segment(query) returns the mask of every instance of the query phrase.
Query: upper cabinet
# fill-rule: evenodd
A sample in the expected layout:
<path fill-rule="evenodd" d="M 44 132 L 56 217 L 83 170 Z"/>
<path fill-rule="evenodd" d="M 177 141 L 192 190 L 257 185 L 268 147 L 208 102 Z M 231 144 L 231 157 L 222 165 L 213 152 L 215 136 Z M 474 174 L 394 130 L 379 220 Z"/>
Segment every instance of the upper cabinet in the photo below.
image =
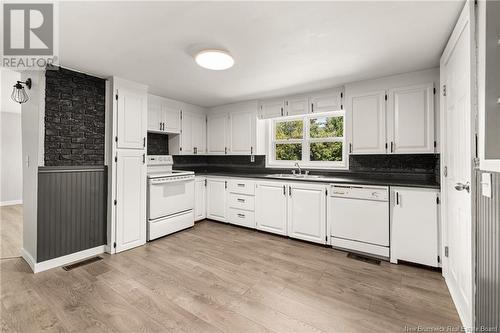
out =
<path fill-rule="evenodd" d="M 393 89 L 388 91 L 388 129 L 387 127 L 388 140 L 392 146 L 392 152 L 397 153 L 415 153 L 434 152 L 434 87 L 432 83 Z"/>
<path fill-rule="evenodd" d="M 435 93 L 433 72 L 426 71 L 392 78 L 387 78 L 376 80 L 372 83 L 363 82 L 346 87 L 346 111 L 351 130 L 349 142 L 349 154 L 396 154 L 435 153 L 437 136 L 435 132 Z"/>
<path fill-rule="evenodd" d="M 343 87 L 338 88 L 333 88 L 325 90 L 292 96 L 262 100 L 259 103 L 259 118 L 264 119 L 286 116 L 302 115 L 310 113 L 315 113 L 331 111 L 337 111 L 343 109 Z"/>
<path fill-rule="evenodd" d="M 147 103 L 147 95 L 139 90 L 130 89 L 126 86 L 121 86 L 116 89 L 116 113 L 117 123 L 116 140 L 118 149 L 144 149 L 146 142 Z"/>
<path fill-rule="evenodd" d="M 207 114 L 207 152 L 214 154 L 227 154 L 228 152 L 227 144 L 228 122 L 228 117 L 226 113 L 214 114 Z"/>
<path fill-rule="evenodd" d="M 228 148 L 231 154 L 254 154 L 255 138 L 256 133 L 255 129 L 256 125 L 256 110 L 234 112 L 229 114 L 229 132 Z"/>
<path fill-rule="evenodd" d="M 172 133 L 179 134 L 181 129 L 180 112 L 180 103 L 158 96 L 149 94 L 148 97 L 148 123 L 147 130 L 151 132 L 162 133 Z"/>
<path fill-rule="evenodd" d="M 179 135 L 169 135 L 169 153 L 173 155 L 187 155 L 206 154 L 206 109 L 201 107 L 185 103 L 180 105 L 181 109 L 180 114 L 180 128 Z"/>

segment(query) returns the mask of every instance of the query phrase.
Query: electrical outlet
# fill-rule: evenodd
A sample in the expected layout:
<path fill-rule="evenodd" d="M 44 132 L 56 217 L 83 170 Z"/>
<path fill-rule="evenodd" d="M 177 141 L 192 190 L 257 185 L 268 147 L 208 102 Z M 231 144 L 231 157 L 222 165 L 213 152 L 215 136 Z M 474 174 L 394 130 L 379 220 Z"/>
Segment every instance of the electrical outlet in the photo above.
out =
<path fill-rule="evenodd" d="M 254 163 L 255 161 L 255 155 L 251 155 L 250 160 L 251 163 Z"/>

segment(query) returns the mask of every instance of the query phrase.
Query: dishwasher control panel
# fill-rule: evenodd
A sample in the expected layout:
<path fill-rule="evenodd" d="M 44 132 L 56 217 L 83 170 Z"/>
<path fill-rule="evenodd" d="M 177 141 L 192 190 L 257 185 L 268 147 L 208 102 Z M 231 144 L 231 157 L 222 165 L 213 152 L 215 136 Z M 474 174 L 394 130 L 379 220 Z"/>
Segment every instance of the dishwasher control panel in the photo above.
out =
<path fill-rule="evenodd" d="M 335 197 L 355 199 L 359 199 L 381 201 L 389 201 L 389 188 L 384 186 L 376 186 L 354 185 L 344 185 L 331 184 L 330 196 Z"/>

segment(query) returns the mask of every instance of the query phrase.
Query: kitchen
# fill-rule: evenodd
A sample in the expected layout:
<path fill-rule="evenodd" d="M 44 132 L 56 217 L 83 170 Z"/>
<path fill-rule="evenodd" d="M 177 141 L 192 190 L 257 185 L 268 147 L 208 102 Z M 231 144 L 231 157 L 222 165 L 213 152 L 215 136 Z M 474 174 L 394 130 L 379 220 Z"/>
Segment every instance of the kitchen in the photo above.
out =
<path fill-rule="evenodd" d="M 407 331 L 417 329 L 497 327 L 498 265 L 495 260 L 496 207 L 500 188 L 496 103 L 496 76 L 498 43 L 491 47 L 500 7 L 494 1 L 406 2 L 334 2 L 176 3 L 159 1 L 143 5 L 133 2 L 60 3 L 57 8 L 60 21 L 60 65 L 39 70 L 21 71 L 11 97 L 21 105 L 23 144 L 23 234 L 21 258 L 2 260 L 2 303 L 8 312 L 7 331 L 42 331 L 43 320 L 23 324 L 19 308 L 44 313 L 55 328 L 89 330 L 95 325 L 67 309 L 69 294 L 75 293 L 75 308 L 87 308 L 103 331 L 175 330 L 188 331 Z M 31 309 L 25 290 L 32 290 L 37 299 L 46 299 L 38 309 Z M 83 29 L 72 21 L 78 16 L 99 22 Z M 137 18 L 143 25 L 129 24 L 129 17 Z M 113 26 L 107 17 L 111 12 L 116 16 Z M 185 20 L 183 29 L 169 29 Z"/>

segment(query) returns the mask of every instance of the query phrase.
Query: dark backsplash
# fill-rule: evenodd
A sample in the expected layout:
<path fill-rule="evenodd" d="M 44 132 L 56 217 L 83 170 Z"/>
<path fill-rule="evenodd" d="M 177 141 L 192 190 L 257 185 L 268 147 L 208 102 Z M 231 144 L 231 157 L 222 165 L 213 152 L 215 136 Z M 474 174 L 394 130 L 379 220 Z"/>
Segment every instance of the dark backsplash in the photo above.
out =
<path fill-rule="evenodd" d="M 381 174 L 419 175 L 431 177 L 439 176 L 439 154 L 406 154 L 404 155 L 350 155 L 349 160 L 350 170 L 327 169 L 317 170 L 316 173 L 358 173 Z M 180 169 L 191 170 L 199 172 L 215 172 L 219 171 L 224 172 L 235 170 L 240 172 L 259 173 L 279 173 L 281 169 L 270 168 L 266 168 L 265 155 L 255 155 L 255 162 L 250 163 L 250 156 L 235 155 L 219 156 L 212 155 L 204 156 L 190 155 L 192 156 L 174 156 L 174 169 Z M 289 169 L 283 169 L 283 171 L 289 172 Z"/>
<path fill-rule="evenodd" d="M 63 68 L 55 70 L 47 70 L 45 74 L 46 78 L 45 105 L 45 133 L 44 146 L 45 150 L 44 157 L 46 166 L 81 166 L 104 165 L 105 119 L 105 80 L 95 77 Z"/>
<path fill-rule="evenodd" d="M 150 155 L 168 155 L 168 135 L 148 132 L 147 135 L 147 154 Z"/>

